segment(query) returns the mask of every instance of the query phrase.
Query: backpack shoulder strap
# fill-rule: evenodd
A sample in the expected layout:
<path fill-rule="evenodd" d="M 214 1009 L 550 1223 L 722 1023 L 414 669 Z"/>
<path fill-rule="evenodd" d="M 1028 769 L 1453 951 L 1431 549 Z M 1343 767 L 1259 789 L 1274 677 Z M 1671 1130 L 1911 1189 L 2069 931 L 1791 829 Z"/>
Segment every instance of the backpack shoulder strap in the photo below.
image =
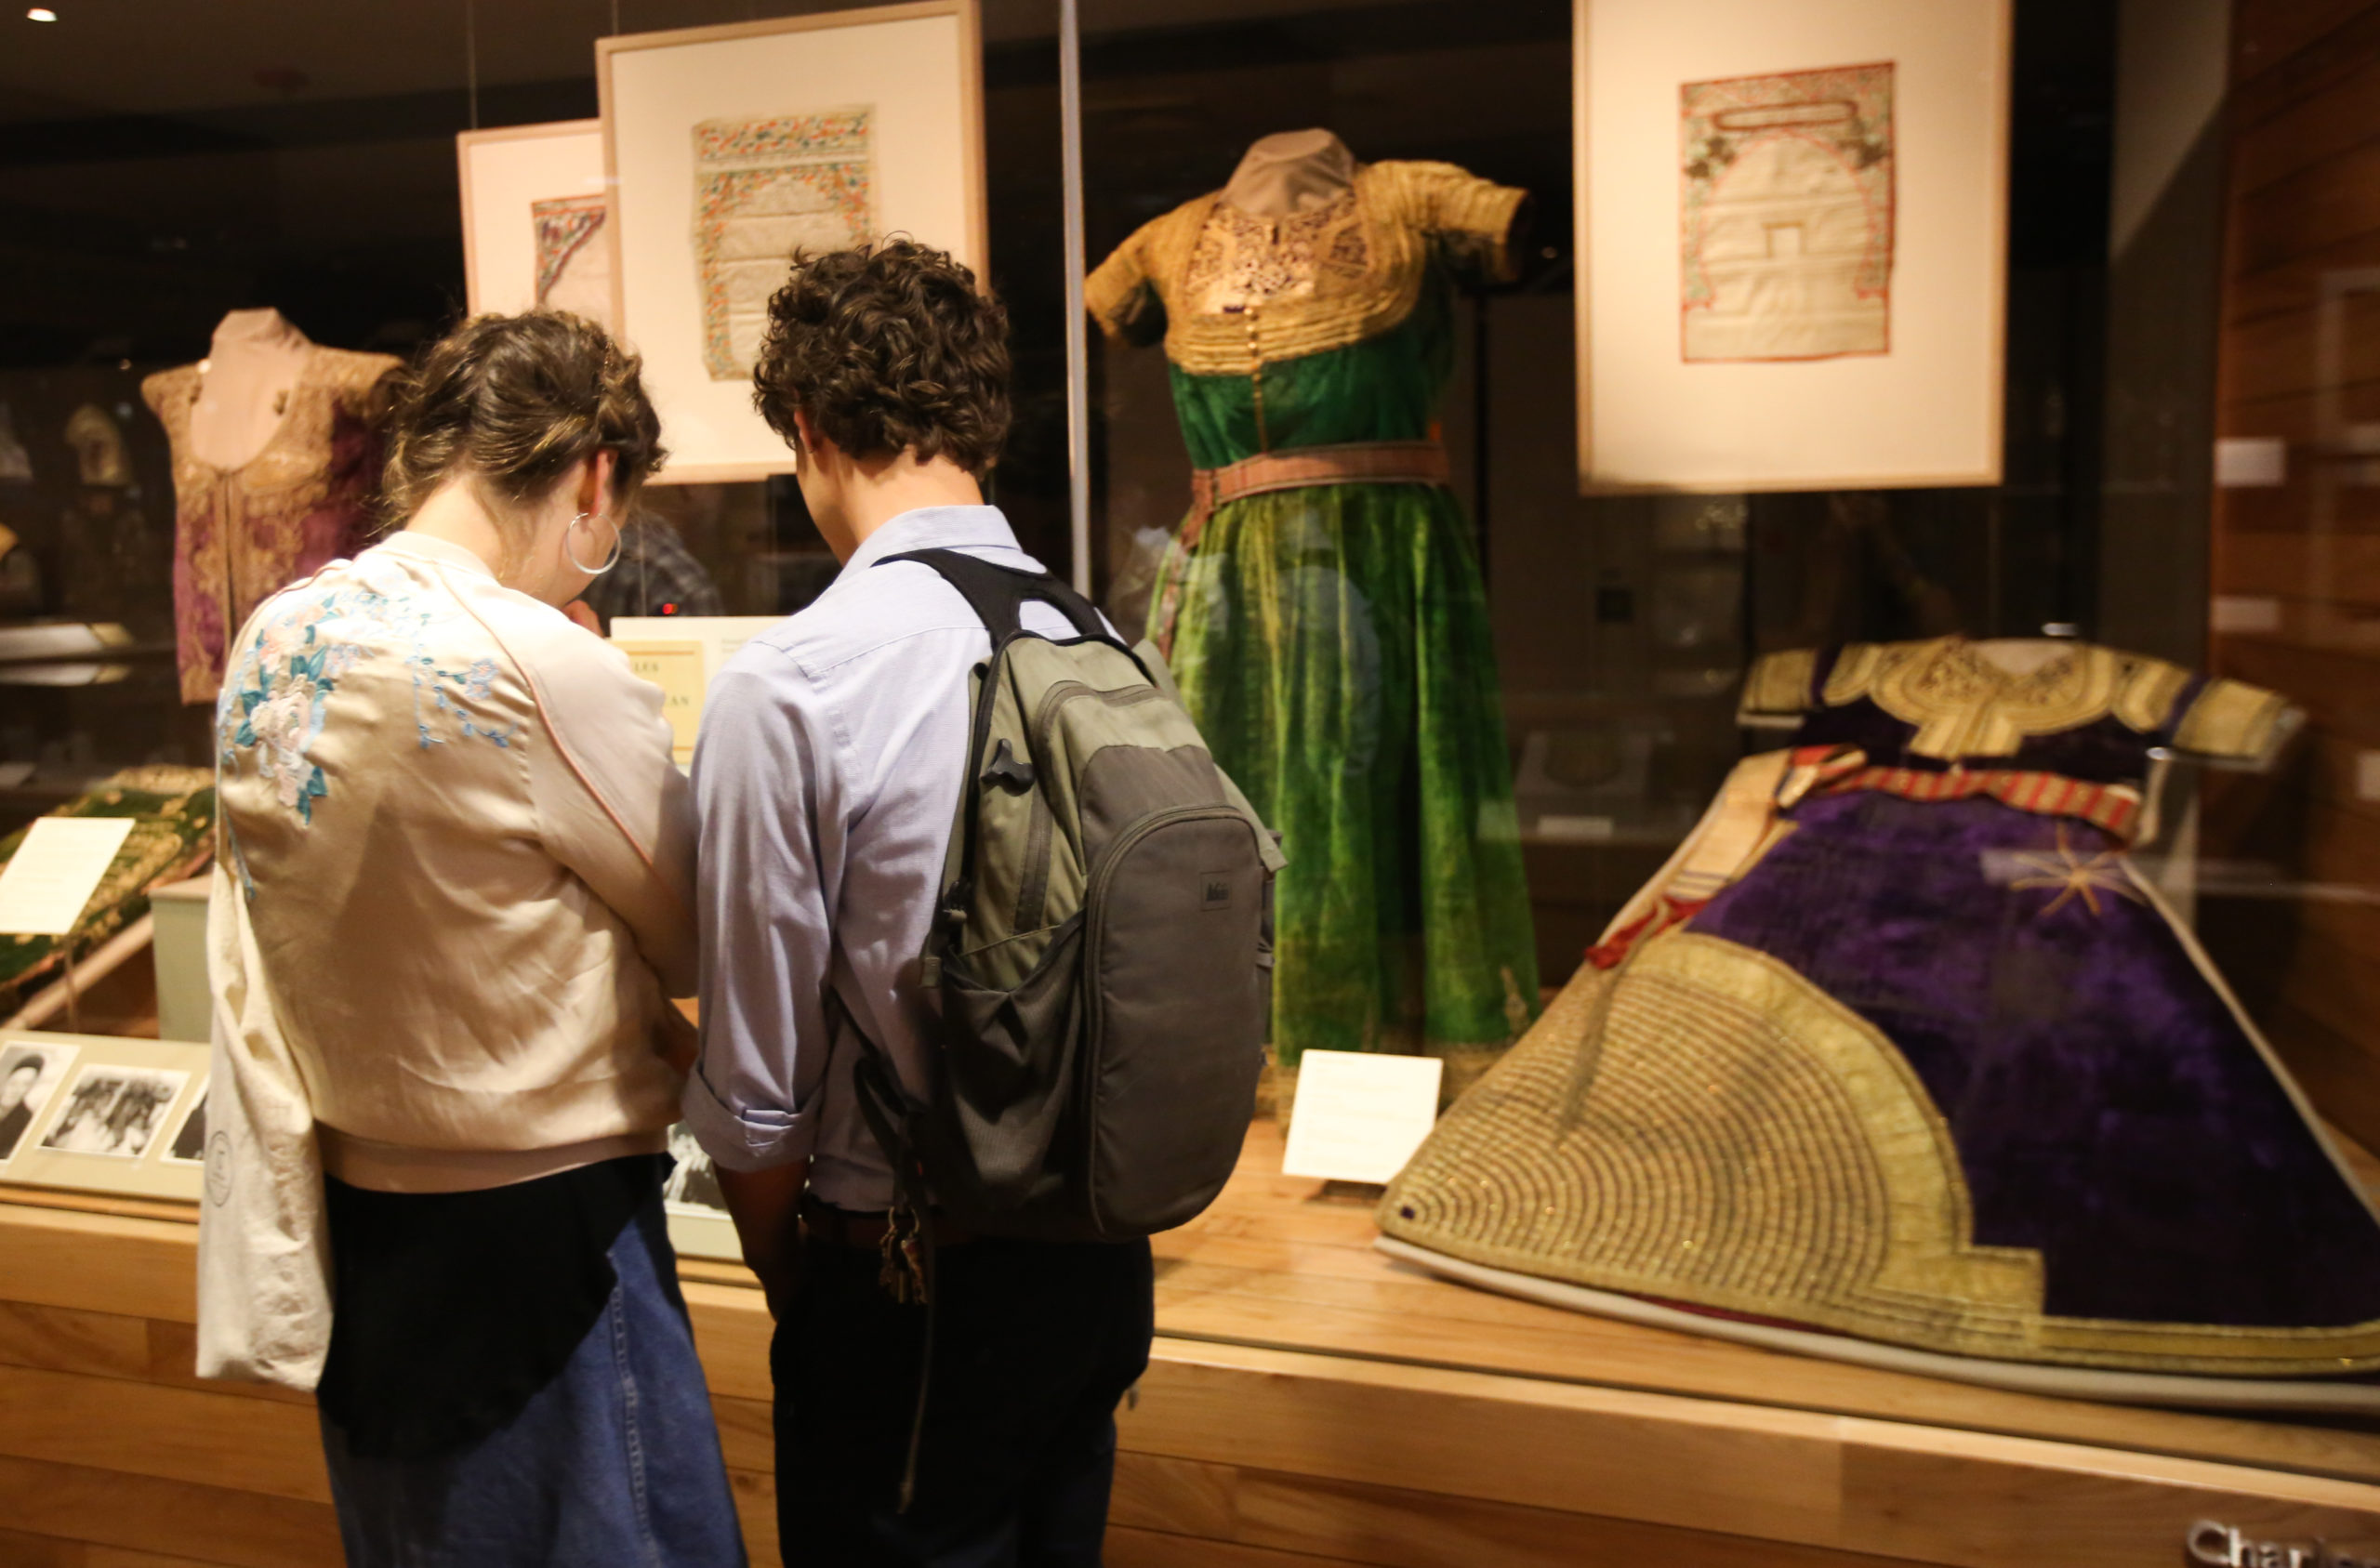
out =
<path fill-rule="evenodd" d="M 1042 601 L 1060 611 L 1081 637 L 1115 641 L 1092 606 L 1070 586 L 1049 573 L 1025 572 L 989 562 L 956 550 L 933 548 L 889 556 L 876 564 L 910 560 L 932 568 L 963 597 L 992 636 L 995 650 L 1022 632 L 1021 611 L 1026 602 Z"/>

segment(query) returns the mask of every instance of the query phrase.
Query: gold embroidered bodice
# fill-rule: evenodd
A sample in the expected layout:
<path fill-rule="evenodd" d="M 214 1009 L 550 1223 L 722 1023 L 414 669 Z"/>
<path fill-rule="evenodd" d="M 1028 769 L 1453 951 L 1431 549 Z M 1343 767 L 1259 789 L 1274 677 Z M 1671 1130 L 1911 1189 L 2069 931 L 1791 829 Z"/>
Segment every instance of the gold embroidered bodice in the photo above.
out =
<path fill-rule="evenodd" d="M 1905 748 L 1912 756 L 1942 760 L 2011 756 L 2029 739 L 2061 733 L 2111 716 L 2144 737 L 2170 730 L 2174 746 L 2206 756 L 2254 759 L 2268 755 L 2284 733 L 2290 705 L 2274 692 L 2229 680 L 2206 681 L 2179 716 L 2174 710 L 2192 683 L 2191 672 L 2163 661 L 2080 642 L 2030 672 L 2005 669 L 1964 637 L 1916 642 L 1845 645 L 1818 692 L 1815 689 L 1818 651 L 1798 650 L 1762 656 L 1748 677 L 1740 712 L 1749 719 L 1801 714 L 1816 706 L 1841 707 L 1865 699 L 1917 731 Z"/>
<path fill-rule="evenodd" d="M 1353 345 L 1390 330 L 1413 312 L 1434 252 L 1465 270 L 1500 280 L 1509 273 L 1508 239 L 1527 192 L 1479 178 L 1448 163 L 1385 162 L 1361 166 L 1351 190 L 1334 203 L 1276 220 L 1242 213 L 1213 193 L 1195 199 L 1135 231 L 1086 281 L 1086 305 L 1112 336 L 1145 343 L 1162 334 L 1169 357 L 1182 371 L 1197 376 L 1249 376 L 1263 364 Z"/>
<path fill-rule="evenodd" d="M 236 468 L 221 468 L 193 455 L 190 436 L 192 410 L 204 387 L 199 367 L 190 364 L 151 376 L 142 384 L 143 396 L 166 430 L 173 460 L 177 521 L 176 621 L 181 691 L 185 703 L 213 702 L 218 691 L 229 640 L 258 604 L 284 585 L 360 547 L 377 489 L 378 450 L 364 429 L 366 402 L 374 384 L 401 362 L 392 357 L 312 346 L 269 439 L 252 458 Z"/>
<path fill-rule="evenodd" d="M 1199 314 L 1218 314 L 1314 296 L 1319 279 L 1327 276 L 1335 283 L 1361 279 L 1369 267 L 1369 246 L 1353 188 L 1332 203 L 1276 219 L 1248 214 L 1225 202 L 1217 201 L 1202 229 L 1179 290 Z"/>
<path fill-rule="evenodd" d="M 167 432 L 177 495 L 192 496 L 233 475 L 250 496 L 272 495 L 321 483 L 336 416 L 343 410 L 352 413 L 372 386 L 400 362 L 390 356 L 316 347 L 309 349 L 298 379 L 290 389 L 274 429 L 254 457 L 233 468 L 220 468 L 192 454 L 190 433 L 192 412 L 205 387 L 197 365 L 185 365 L 153 375 L 143 383 L 143 395 Z"/>

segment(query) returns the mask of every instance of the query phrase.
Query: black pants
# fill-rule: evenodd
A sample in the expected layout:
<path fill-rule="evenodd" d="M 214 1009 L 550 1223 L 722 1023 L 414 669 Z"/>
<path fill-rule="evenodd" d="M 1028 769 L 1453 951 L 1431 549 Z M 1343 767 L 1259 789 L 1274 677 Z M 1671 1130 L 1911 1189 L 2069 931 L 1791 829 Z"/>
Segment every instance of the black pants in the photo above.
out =
<path fill-rule="evenodd" d="M 1153 1272 L 1147 1243 L 1064 1245 L 983 1239 L 940 1249 L 939 1301 L 930 1396 L 914 1500 L 906 1515 L 895 1510 L 915 1403 L 925 1311 L 892 1301 L 879 1285 L 876 1251 L 814 1244 L 806 1251 L 801 1288 L 773 1342 L 779 1526 L 787 1563 L 915 1568 L 1094 1568 L 1099 1562 L 1114 1462 L 1116 1404 L 1145 1369 L 1153 1329 Z"/>

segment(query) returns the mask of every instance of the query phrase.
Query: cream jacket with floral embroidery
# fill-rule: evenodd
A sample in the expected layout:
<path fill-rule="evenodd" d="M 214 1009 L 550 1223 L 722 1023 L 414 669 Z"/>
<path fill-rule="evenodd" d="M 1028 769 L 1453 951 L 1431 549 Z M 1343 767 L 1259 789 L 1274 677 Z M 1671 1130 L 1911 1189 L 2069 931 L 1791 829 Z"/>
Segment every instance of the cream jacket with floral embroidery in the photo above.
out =
<path fill-rule="evenodd" d="M 651 1047 L 659 1009 L 695 986 L 692 810 L 655 688 L 633 675 L 621 654 L 549 607 L 498 585 L 485 565 L 461 547 L 406 533 L 284 590 L 260 607 L 232 647 L 216 720 L 222 842 L 208 927 L 214 1015 L 206 1187 L 200 1242 L 200 1374 L 313 1387 L 331 1324 L 321 1178 L 396 1192 L 477 1191 L 663 1145 L 680 1084 Z"/>

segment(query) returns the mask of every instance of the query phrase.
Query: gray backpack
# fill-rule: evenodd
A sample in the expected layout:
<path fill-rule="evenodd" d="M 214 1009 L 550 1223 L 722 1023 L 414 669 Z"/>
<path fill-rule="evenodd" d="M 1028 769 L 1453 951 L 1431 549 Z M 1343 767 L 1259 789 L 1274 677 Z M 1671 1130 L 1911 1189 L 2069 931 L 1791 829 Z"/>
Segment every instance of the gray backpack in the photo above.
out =
<path fill-rule="evenodd" d="M 1006 569 L 955 551 L 929 550 L 888 558 L 929 565 L 963 596 L 992 635 L 991 656 L 975 670 L 968 761 L 921 977 L 938 1012 L 935 1083 L 925 1100 L 908 1096 L 882 1051 L 869 1045 L 855 1066 L 861 1110 L 896 1172 L 895 1229 L 914 1237 L 930 1205 L 950 1224 L 983 1234 L 1068 1241 L 1125 1241 L 1183 1223 L 1206 1208 L 1231 1175 L 1250 1122 L 1269 1021 L 1272 880 L 1283 859 L 1273 837 L 1210 755 L 1153 647 L 1127 650 L 1086 600 L 1052 577 Z M 1036 600 L 1060 610 L 1077 635 L 1055 640 L 1021 628 L 1020 609 Z M 930 1262 L 904 1237 L 920 1295 L 931 1289 Z"/>

